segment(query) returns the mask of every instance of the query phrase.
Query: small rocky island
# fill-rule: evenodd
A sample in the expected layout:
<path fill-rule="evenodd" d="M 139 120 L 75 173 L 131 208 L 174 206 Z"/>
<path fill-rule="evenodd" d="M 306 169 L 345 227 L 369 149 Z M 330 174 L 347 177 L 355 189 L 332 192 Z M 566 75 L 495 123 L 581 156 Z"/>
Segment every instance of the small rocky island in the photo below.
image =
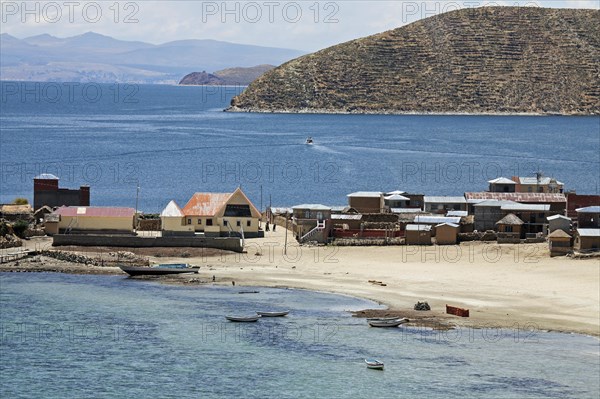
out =
<path fill-rule="evenodd" d="M 187 75 L 179 82 L 179 85 L 221 85 L 244 86 L 248 85 L 257 78 L 276 66 L 265 64 L 246 68 L 241 67 L 224 69 L 213 73 L 207 73 L 206 71 L 198 72 L 194 72 Z"/>
<path fill-rule="evenodd" d="M 424 19 L 400 28 L 337 45 L 290 61 L 266 73 L 252 83 L 241 95 L 234 97 L 227 111 L 242 112 L 387 113 L 437 113 L 600 115 L 600 10 L 555 9 L 528 7 L 484 7 L 454 11 Z"/>

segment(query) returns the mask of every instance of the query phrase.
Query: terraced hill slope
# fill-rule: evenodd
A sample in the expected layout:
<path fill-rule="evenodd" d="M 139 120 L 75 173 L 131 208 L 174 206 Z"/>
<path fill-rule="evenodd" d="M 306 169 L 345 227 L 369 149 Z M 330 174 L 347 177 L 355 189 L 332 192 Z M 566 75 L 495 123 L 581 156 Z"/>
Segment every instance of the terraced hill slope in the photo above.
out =
<path fill-rule="evenodd" d="M 600 114 L 600 10 L 586 10 L 508 7 L 486 7 L 455 11 L 421 20 L 403 27 L 341 44 L 290 61 L 268 72 L 252 83 L 245 92 L 233 99 L 229 111 L 280 112 L 393 113 L 528 113 L 578 115 Z"/>

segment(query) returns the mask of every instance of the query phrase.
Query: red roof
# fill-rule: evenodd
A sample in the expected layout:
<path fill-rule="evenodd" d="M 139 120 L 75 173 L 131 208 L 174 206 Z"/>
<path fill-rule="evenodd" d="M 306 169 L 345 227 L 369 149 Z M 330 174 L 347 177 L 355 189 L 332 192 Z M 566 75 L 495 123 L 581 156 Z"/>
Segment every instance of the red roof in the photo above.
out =
<path fill-rule="evenodd" d="M 227 202 L 232 195 L 232 193 L 195 193 L 188 202 L 183 209 L 184 216 L 214 216 Z"/>
<path fill-rule="evenodd" d="M 566 198 L 564 194 L 560 193 L 521 193 L 517 192 L 513 193 L 497 192 L 472 192 L 470 193 L 465 193 L 465 198 L 468 200 L 499 200 L 520 202 L 527 203 L 566 203 Z"/>
<path fill-rule="evenodd" d="M 68 207 L 64 206 L 57 209 L 54 213 L 62 216 L 79 217 L 133 217 L 135 214 L 135 208 L 117 207 L 80 207 L 70 206 Z"/>

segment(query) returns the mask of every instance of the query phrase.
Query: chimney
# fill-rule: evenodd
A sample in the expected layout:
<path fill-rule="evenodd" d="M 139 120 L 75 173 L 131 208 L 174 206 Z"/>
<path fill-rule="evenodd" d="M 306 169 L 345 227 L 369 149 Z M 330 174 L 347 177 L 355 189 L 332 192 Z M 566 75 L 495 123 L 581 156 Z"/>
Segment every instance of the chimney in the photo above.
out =
<path fill-rule="evenodd" d="M 90 206 L 90 187 L 86 185 L 82 186 L 80 186 L 79 195 L 80 198 L 79 203 L 80 206 Z"/>

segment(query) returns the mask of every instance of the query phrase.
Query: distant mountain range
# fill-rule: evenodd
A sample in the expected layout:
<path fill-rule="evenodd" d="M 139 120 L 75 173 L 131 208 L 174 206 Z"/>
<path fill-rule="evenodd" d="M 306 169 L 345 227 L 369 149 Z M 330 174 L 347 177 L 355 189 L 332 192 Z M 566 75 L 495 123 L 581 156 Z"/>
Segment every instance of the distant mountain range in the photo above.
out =
<path fill-rule="evenodd" d="M 204 70 L 215 71 L 235 67 L 251 67 L 263 64 L 279 65 L 305 53 L 297 50 L 246 45 L 212 40 L 179 40 L 158 45 L 135 41 L 124 41 L 91 32 L 76 36 L 60 38 L 45 34 L 19 39 L 5 33 L 0 34 L 0 80 L 114 83 L 112 82 L 147 83 L 178 83 L 182 77 L 192 71 Z"/>

